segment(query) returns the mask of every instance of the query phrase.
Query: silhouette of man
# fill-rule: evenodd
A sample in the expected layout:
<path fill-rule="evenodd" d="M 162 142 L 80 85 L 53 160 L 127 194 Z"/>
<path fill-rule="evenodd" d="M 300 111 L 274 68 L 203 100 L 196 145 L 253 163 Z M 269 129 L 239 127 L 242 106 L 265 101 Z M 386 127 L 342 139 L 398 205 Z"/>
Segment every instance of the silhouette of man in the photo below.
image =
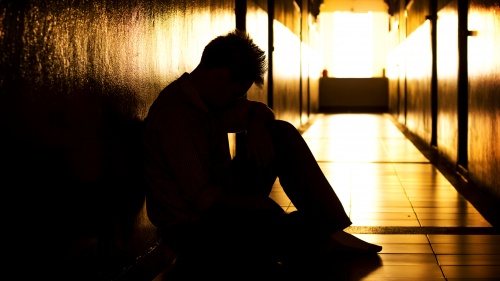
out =
<path fill-rule="evenodd" d="M 262 87 L 266 70 L 266 55 L 245 32 L 234 30 L 211 41 L 204 49 L 199 65 L 190 73 L 185 73 L 166 87 L 152 104 L 145 122 L 144 138 L 145 152 L 145 178 L 148 189 L 146 200 L 148 217 L 157 228 L 159 236 L 182 258 L 201 263 L 237 261 L 242 264 L 257 261 L 283 262 L 295 257 L 333 252 L 376 253 L 382 250 L 380 246 L 365 242 L 344 231 L 351 223 L 340 201 L 325 177 L 301 135 L 294 126 L 285 121 L 276 119 L 272 110 L 264 104 L 246 99 L 246 93 L 253 84 Z M 277 178 L 298 211 L 287 213 L 268 196 Z M 227 134 L 231 132 L 244 132 L 243 153 L 239 153 L 232 159 L 230 153 Z"/>

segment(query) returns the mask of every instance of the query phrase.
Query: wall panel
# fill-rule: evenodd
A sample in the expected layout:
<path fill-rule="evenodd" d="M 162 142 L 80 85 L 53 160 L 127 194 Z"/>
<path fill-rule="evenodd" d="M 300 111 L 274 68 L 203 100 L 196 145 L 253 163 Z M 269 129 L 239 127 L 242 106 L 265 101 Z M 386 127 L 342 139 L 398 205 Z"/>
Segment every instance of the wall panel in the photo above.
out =
<path fill-rule="evenodd" d="M 310 117 L 315 114 L 319 112 L 319 85 L 320 75 L 322 68 L 322 64 L 320 52 L 320 45 L 321 41 L 318 22 L 317 17 L 313 17 L 310 13 L 308 22 L 309 26 L 309 37 L 308 54 L 309 58 L 308 63 L 309 91 L 309 103 Z"/>
<path fill-rule="evenodd" d="M 411 132 L 415 134 L 425 142 L 430 144 L 432 128 L 431 119 L 431 76 L 432 58 L 431 47 L 430 22 L 427 20 L 408 37 L 405 42 L 406 50 L 406 89 L 407 93 L 406 110 L 406 125 Z"/>
<path fill-rule="evenodd" d="M 437 120 L 437 149 L 440 154 L 451 163 L 457 163 L 458 135 L 458 34 L 458 10 L 457 1 L 453 1 L 438 12 L 437 29 L 437 65 L 438 87 L 438 100 L 437 105 L 438 109 Z"/>
<path fill-rule="evenodd" d="M 389 27 L 387 43 L 386 68 L 386 76 L 388 80 L 388 112 L 397 120 L 399 119 L 400 111 L 400 103 L 403 102 L 401 96 L 403 89 L 400 89 L 399 85 L 400 77 L 400 72 L 405 68 L 401 65 L 403 57 L 402 54 L 402 45 L 400 44 L 401 32 L 400 16 L 401 12 L 397 10 L 390 16 L 389 23 Z"/>
<path fill-rule="evenodd" d="M 301 50 L 301 56 L 300 69 L 301 67 L 300 83 L 301 87 L 300 92 L 300 125 L 307 124 L 309 117 L 309 71 L 311 60 L 313 59 L 312 52 L 315 51 L 310 49 L 310 45 L 309 38 L 310 40 L 309 31 L 310 23 L 311 19 L 309 13 L 309 6 L 308 4 L 309 0 L 299 0 L 298 3 L 300 3 L 300 11 L 301 15 L 300 19 L 300 30 Z"/>
<path fill-rule="evenodd" d="M 260 48 L 266 52 L 266 58 L 269 58 L 269 20 L 267 10 L 267 3 L 264 1 L 255 1 L 247 0 L 246 25 L 246 30 Z M 266 73 L 264 84 L 261 89 L 254 85 L 251 88 L 248 93 L 248 98 L 252 100 L 260 101 L 267 104 L 268 102 L 268 76 Z"/>
<path fill-rule="evenodd" d="M 405 41 L 407 37 L 407 24 L 406 7 L 405 3 L 408 1 L 399 0 L 399 40 L 400 44 L 397 51 L 398 63 L 398 76 L 399 74 L 398 83 L 399 105 L 398 112 L 398 121 L 403 124 L 406 124 L 406 98 L 407 94 L 406 83 L 406 46 Z"/>
<path fill-rule="evenodd" d="M 319 55 L 320 49 L 320 35 L 318 29 L 318 19 L 317 15 L 314 15 L 314 7 L 310 0 L 301 0 L 301 28 L 301 110 L 301 125 L 306 125 L 315 114 L 318 113 L 319 107 L 319 81 L 321 70 L 321 59 Z"/>
<path fill-rule="evenodd" d="M 275 1 L 274 19 L 273 26 L 273 37 L 274 35 L 273 50 L 273 109 L 278 119 L 286 120 L 291 123 L 296 127 L 300 127 L 300 77 L 301 73 L 300 64 L 301 57 L 300 24 L 300 9 L 294 0 L 285 0 L 283 1 Z"/>
<path fill-rule="evenodd" d="M 429 14 L 430 9 L 430 0 L 412 0 L 405 2 L 409 2 L 406 8 L 406 27 L 407 25 L 406 32 L 408 36 L 414 31 L 420 27 L 426 20 L 426 18 Z"/>
<path fill-rule="evenodd" d="M 388 66 L 405 66 L 403 71 L 399 70 L 399 96 L 396 96 L 397 88 L 390 80 L 389 105 L 391 114 L 398 117 L 398 121 L 430 146 L 432 137 L 431 102 L 431 70 L 432 66 L 431 39 L 431 30 L 429 20 L 422 20 L 430 4 L 436 4 L 438 10 L 437 25 L 437 120 L 436 125 L 437 147 L 440 159 L 455 167 L 457 172 L 466 177 L 471 185 L 500 200 L 500 94 L 500 24 L 500 3 L 492 0 L 472 0 L 468 1 L 448 0 L 437 0 L 437 2 L 427 1 L 410 1 L 408 7 L 408 38 L 390 50 Z M 405 55 L 398 60 L 395 49 L 400 49 L 400 53 Z M 389 80 L 395 75 L 396 71 L 388 71 Z M 404 12 L 402 0 L 399 4 L 399 12 Z M 405 38 L 404 30 L 400 30 L 400 38 Z M 394 20 L 401 19 L 395 10 Z M 406 110 L 406 118 L 403 117 Z"/>
<path fill-rule="evenodd" d="M 469 0 L 469 10 L 468 29 L 473 32 L 468 41 L 469 102 L 468 172 L 470 180 L 476 183 L 479 187 L 500 198 L 500 66 L 500 6 L 498 1 Z"/>

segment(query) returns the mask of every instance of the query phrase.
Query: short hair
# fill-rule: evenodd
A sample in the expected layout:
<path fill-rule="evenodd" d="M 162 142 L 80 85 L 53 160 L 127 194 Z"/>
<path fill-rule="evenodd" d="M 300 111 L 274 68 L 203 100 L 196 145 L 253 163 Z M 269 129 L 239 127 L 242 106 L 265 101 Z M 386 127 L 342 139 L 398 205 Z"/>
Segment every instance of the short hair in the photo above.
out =
<path fill-rule="evenodd" d="M 257 46 L 246 32 L 236 29 L 226 34 L 218 36 L 209 42 L 204 49 L 201 59 L 201 65 L 206 68 L 213 68 L 220 67 L 229 69 L 231 81 L 244 82 L 254 82 L 260 88 L 264 83 L 264 75 L 267 70 L 267 65 L 265 52 Z"/>

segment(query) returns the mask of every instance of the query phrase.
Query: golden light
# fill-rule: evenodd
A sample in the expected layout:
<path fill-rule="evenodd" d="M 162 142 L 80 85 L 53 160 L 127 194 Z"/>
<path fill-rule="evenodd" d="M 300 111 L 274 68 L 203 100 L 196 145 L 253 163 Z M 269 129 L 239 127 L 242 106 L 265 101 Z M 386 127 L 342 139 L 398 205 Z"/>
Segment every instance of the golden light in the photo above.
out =
<path fill-rule="evenodd" d="M 500 46 L 500 37 L 498 34 L 500 23 L 499 19 L 500 9 L 498 6 L 485 8 L 476 5 L 469 10 L 468 29 L 472 32 L 468 38 L 468 57 L 469 77 L 482 77 L 490 75 L 493 73 L 499 73 L 500 65 L 500 57 L 498 54 L 498 46 Z"/>

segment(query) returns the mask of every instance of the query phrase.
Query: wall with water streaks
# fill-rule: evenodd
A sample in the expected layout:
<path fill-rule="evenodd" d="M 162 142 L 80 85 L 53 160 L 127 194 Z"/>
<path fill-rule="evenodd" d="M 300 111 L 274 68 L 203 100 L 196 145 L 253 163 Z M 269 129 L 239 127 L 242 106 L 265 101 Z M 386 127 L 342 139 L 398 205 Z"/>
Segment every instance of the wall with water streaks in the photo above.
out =
<path fill-rule="evenodd" d="M 68 0 L 64 1 L 46 0 L 2 0 L 0 7 L 0 125 L 1 129 L 0 152 L 2 164 L 2 184 L 10 218 L 5 223 L 12 231 L 12 254 L 14 262 L 25 263 L 28 255 L 33 264 L 29 267 L 42 276 L 43 270 L 50 270 L 49 264 L 57 264 L 59 274 L 69 271 L 81 271 L 82 280 L 104 269 L 110 276 L 122 270 L 124 264 L 134 262 L 136 257 L 145 255 L 155 241 L 154 231 L 144 212 L 144 191 L 141 174 L 140 127 L 150 105 L 162 88 L 186 71 L 191 71 L 199 61 L 204 46 L 215 36 L 235 28 L 234 0 L 198 1 Z"/>
<path fill-rule="evenodd" d="M 248 94 L 249 98 L 270 104 L 279 118 L 289 121 L 297 126 L 303 125 L 318 108 L 319 63 L 317 59 L 318 34 L 314 22 L 320 7 L 317 2 L 306 0 L 299 1 L 169 0 L 0 0 L 0 147 L 1 172 L 7 217 L 3 225 L 9 228 L 7 241 L 12 242 L 6 254 L 11 257 L 13 270 L 24 270 L 28 261 L 30 269 L 25 278 L 49 276 L 54 280 L 66 279 L 67 275 L 84 280 L 119 280 L 125 276 L 136 280 L 140 261 L 156 256 L 143 271 L 152 272 L 168 263 L 173 254 L 160 247 L 154 229 L 146 215 L 141 169 L 140 130 L 150 105 L 165 86 L 185 72 L 190 72 L 198 63 L 205 45 L 216 36 L 238 27 L 246 29 L 268 56 L 272 72 L 262 88 L 253 87 Z M 229 135 L 232 150 L 236 144 L 236 136 Z M 316 13 L 310 16 L 309 8 Z"/>

